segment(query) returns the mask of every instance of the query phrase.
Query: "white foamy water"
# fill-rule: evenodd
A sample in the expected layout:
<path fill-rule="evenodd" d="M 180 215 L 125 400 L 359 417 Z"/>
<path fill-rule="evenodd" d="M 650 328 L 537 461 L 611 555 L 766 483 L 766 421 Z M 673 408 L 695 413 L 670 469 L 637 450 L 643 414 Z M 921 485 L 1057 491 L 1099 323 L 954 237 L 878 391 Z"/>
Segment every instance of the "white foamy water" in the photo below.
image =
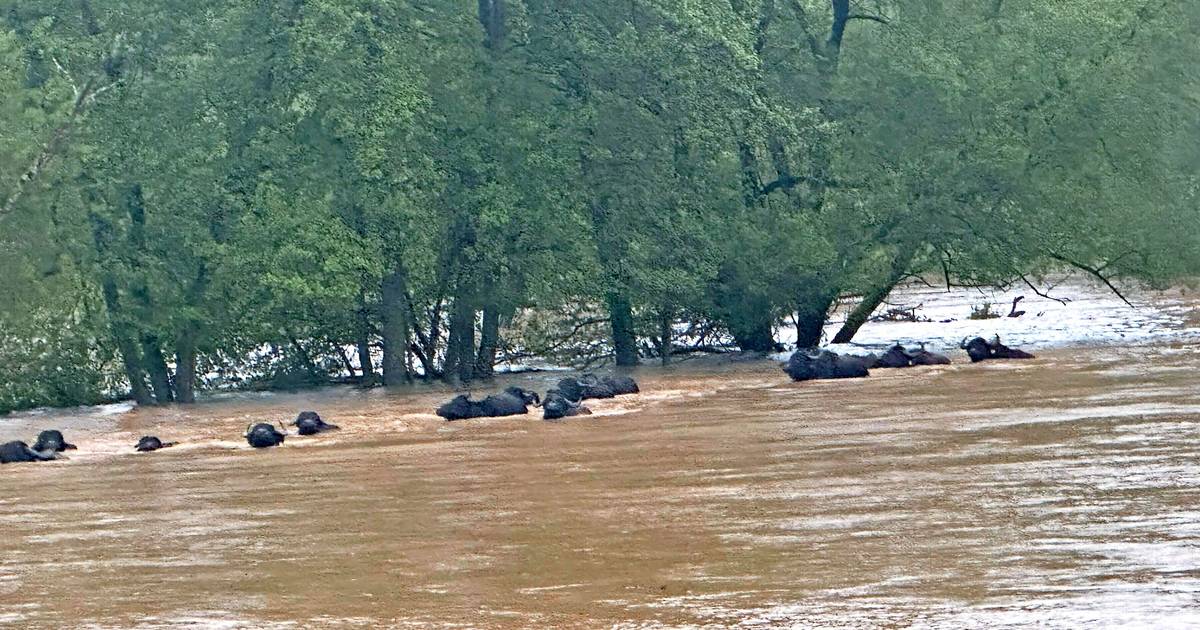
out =
<path fill-rule="evenodd" d="M 1134 306 L 1129 306 L 1104 286 L 1082 279 L 1059 283 L 1047 294 L 1056 299 L 1039 296 L 1027 286 L 1016 286 L 1007 290 L 951 289 L 912 284 L 899 287 L 874 314 L 880 315 L 892 307 L 915 308 L 916 317 L 927 321 L 905 322 L 868 322 L 859 331 L 851 344 L 828 345 L 836 351 L 854 353 L 885 348 L 897 342 L 909 346 L 924 344 L 931 350 L 943 351 L 957 349 L 963 339 L 978 336 L 990 339 L 997 334 L 1006 345 L 1033 348 L 1046 348 L 1098 344 L 1136 344 L 1180 338 L 1200 338 L 1195 303 L 1186 290 L 1175 289 L 1161 292 L 1131 289 L 1123 292 Z M 833 339 L 856 302 L 850 301 L 839 305 L 825 329 L 825 340 Z M 980 320 L 970 319 L 972 310 L 985 304 L 1002 317 Z M 793 346 L 796 338 L 795 328 L 784 326 L 778 330 L 779 341 Z M 1008 318 L 1014 297 L 1025 297 L 1016 308 L 1025 315 Z"/>

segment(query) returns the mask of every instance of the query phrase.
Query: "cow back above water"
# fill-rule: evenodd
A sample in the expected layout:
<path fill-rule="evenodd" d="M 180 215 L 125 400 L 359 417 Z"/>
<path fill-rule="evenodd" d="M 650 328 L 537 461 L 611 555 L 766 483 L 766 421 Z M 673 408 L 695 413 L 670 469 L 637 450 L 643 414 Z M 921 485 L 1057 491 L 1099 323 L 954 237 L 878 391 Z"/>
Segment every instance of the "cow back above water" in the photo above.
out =
<path fill-rule="evenodd" d="M 276 446 L 283 443 L 285 439 L 285 434 L 276 429 L 273 425 L 266 423 L 258 423 L 248 428 L 245 436 L 249 445 L 255 448 L 267 448 Z"/>
<path fill-rule="evenodd" d="M 23 441 L 12 441 L 0 445 L 0 464 L 37 462 L 53 460 L 57 458 L 57 452 L 53 451 L 37 451 L 31 448 Z"/>
<path fill-rule="evenodd" d="M 976 337 L 960 345 L 967 352 L 972 362 L 976 362 L 994 359 L 1032 359 L 1036 356 L 1022 350 L 1006 346 L 1000 342 L 998 337 L 990 342 L 980 337 Z"/>
<path fill-rule="evenodd" d="M 568 377 L 560 380 L 557 386 L 557 390 L 565 398 L 575 402 L 591 399 L 605 399 L 617 396 L 639 393 L 639 386 L 632 377 L 621 375 L 600 377 L 590 373 L 577 377 Z"/>
<path fill-rule="evenodd" d="M 58 430 L 45 430 L 40 432 L 35 443 L 31 448 L 36 451 L 40 451 L 61 452 L 67 450 L 73 450 L 78 448 L 74 445 L 66 442 L 62 432 Z"/>
<path fill-rule="evenodd" d="M 816 352 L 809 350 L 798 350 L 791 357 L 783 369 L 793 380 L 798 381 L 825 379 L 856 378 L 869 376 L 869 371 L 862 359 L 846 356 L 842 356 L 827 350 L 823 350 Z"/>
<path fill-rule="evenodd" d="M 591 411 L 580 402 L 570 400 L 557 390 L 549 390 L 546 395 L 543 405 L 543 420 L 555 420 L 580 415 L 590 415 Z"/>
<path fill-rule="evenodd" d="M 510 387 L 501 393 L 489 395 L 485 399 L 477 401 L 465 394 L 457 396 L 437 409 L 436 414 L 448 420 L 459 420 L 486 417 L 499 417 L 526 414 L 530 405 L 538 405 L 541 401 L 540 397 L 534 392 L 517 387 Z"/>
<path fill-rule="evenodd" d="M 313 411 L 302 411 L 292 423 L 297 429 L 298 434 L 302 436 L 308 436 L 317 434 L 328 431 L 339 430 L 339 426 L 327 423 L 323 420 L 319 414 Z"/>
<path fill-rule="evenodd" d="M 142 436 L 134 448 L 139 452 L 150 452 L 165 448 L 176 446 L 177 442 L 164 442 L 155 436 Z"/>

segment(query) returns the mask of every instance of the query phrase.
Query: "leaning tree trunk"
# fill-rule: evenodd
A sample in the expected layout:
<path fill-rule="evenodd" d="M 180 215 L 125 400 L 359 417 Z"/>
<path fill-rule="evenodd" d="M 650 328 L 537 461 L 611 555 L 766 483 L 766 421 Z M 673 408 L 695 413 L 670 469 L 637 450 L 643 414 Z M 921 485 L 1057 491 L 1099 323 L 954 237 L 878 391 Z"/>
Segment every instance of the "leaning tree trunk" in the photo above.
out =
<path fill-rule="evenodd" d="M 636 343 L 636 335 L 631 305 L 628 299 L 619 293 L 614 292 L 608 294 L 607 299 L 610 315 L 615 354 L 616 366 L 636 366 L 639 361 Z"/>
<path fill-rule="evenodd" d="M 883 303 L 894 288 L 904 277 L 915 255 L 915 248 L 905 247 L 896 255 L 891 264 L 887 276 L 864 296 L 862 300 L 850 314 L 845 322 L 833 339 L 833 343 L 849 343 L 878 307 Z"/>

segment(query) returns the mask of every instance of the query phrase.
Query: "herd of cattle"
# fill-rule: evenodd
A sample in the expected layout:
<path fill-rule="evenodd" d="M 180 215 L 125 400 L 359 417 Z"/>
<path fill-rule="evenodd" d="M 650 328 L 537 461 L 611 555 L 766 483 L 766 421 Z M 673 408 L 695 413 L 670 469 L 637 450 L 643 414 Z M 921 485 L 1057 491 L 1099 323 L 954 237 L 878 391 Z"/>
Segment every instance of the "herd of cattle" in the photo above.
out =
<path fill-rule="evenodd" d="M 910 350 L 896 344 L 881 355 L 842 355 L 826 350 L 798 350 L 791 357 L 783 369 L 795 381 L 823 379 L 868 377 L 870 368 L 899 368 L 924 365 L 943 365 L 952 363 L 948 357 L 919 348 Z M 977 337 L 959 345 L 966 351 L 972 362 L 994 359 L 1027 359 L 1034 358 L 1033 354 L 1001 344 L 998 338 L 990 341 Z"/>
<path fill-rule="evenodd" d="M 502 393 L 489 395 L 481 400 L 472 400 L 469 395 L 459 395 L 437 409 L 436 414 L 448 421 L 527 414 L 530 406 L 541 407 L 544 420 L 551 421 L 573 416 L 592 414 L 582 401 L 639 393 L 639 387 L 635 380 L 627 376 L 599 376 L 588 374 L 579 377 L 564 378 L 542 398 L 535 392 L 516 387 L 508 387 Z M 826 350 L 797 350 L 782 369 L 795 381 L 866 377 L 870 369 L 949 364 L 949 357 L 927 351 L 923 348 L 911 350 L 896 344 L 881 355 L 842 355 Z M 46 430 L 39 433 L 33 447 L 22 441 L 13 441 L 0 445 L 0 463 L 37 462 L 58 459 L 64 451 L 78 448 L 66 441 L 60 430 Z M 980 337 L 960 344 L 973 362 L 994 359 L 1021 359 L 1034 358 L 1029 353 L 1002 345 L 997 338 L 990 342 Z M 288 429 L 268 423 L 258 423 L 247 427 L 244 437 L 251 447 L 266 448 L 283 444 Z M 303 411 L 292 423 L 298 435 L 309 436 L 339 429 L 337 425 L 326 423 L 317 412 Z M 154 436 L 143 436 L 134 447 L 138 452 L 149 452 L 177 445 Z"/>

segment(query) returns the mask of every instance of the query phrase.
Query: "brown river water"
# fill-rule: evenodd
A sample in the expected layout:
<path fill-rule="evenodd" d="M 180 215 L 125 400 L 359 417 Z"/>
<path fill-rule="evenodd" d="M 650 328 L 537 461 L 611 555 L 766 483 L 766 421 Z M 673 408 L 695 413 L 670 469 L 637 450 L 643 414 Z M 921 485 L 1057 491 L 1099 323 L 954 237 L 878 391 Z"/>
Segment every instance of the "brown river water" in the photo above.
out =
<path fill-rule="evenodd" d="M 367 391 L 339 388 L 296 394 L 236 395 L 190 408 L 52 411 L 0 419 L 0 440 L 31 439 L 38 429 L 59 427 L 79 446 L 68 461 L 0 467 L 0 626 L 90 628 L 589 627 L 1082 627 L 1113 626 L 1196 627 L 1200 617 L 1200 346 L 1165 343 L 1047 350 L 1035 361 L 971 365 L 957 352 L 954 366 L 876 371 L 865 380 L 791 384 L 774 361 L 692 363 L 638 372 L 644 394 L 592 404 L 598 415 L 551 424 L 529 417 L 445 423 L 430 412 L 447 390 Z M 290 437 L 281 448 L 254 451 L 239 437 L 249 421 L 288 420 L 305 407 L 318 410 L 343 431 L 311 438 Z M 131 445 L 145 432 L 185 444 L 142 456 Z M 500 380 L 544 390 L 556 375 L 534 374 Z"/>

